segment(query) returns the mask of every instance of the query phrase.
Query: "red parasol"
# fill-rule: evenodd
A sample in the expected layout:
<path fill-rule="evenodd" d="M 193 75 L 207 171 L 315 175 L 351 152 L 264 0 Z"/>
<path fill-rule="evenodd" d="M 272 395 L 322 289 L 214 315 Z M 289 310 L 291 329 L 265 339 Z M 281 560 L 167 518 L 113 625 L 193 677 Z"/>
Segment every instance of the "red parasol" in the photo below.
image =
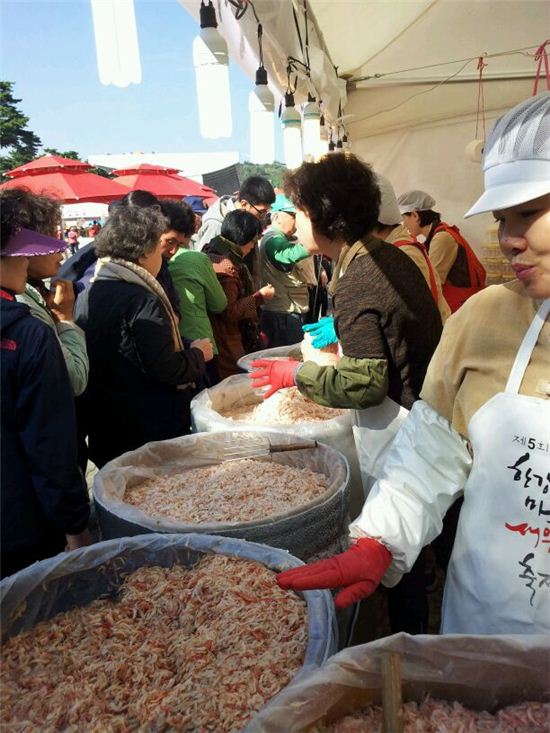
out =
<path fill-rule="evenodd" d="M 34 160 L 10 171 L 6 175 L 12 180 L 0 185 L 0 189 L 25 188 L 33 193 L 47 195 L 60 200 L 64 203 L 91 202 L 108 203 L 114 200 L 120 199 L 128 193 L 128 188 L 110 179 L 88 172 L 93 166 L 81 161 L 48 155 Z"/>
<path fill-rule="evenodd" d="M 115 170 L 116 179 L 112 179 L 133 190 L 145 190 L 160 198 L 182 198 L 186 196 L 197 196 L 205 198 L 216 197 L 216 192 L 211 188 L 177 174 L 179 169 L 147 164 L 142 164 L 134 167 Z"/>

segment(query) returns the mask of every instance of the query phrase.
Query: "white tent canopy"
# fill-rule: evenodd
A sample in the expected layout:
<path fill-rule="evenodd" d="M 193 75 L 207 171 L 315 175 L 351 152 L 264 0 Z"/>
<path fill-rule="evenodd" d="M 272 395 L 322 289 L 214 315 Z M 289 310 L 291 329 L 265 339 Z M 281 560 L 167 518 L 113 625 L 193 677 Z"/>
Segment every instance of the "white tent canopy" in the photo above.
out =
<path fill-rule="evenodd" d="M 410 188 L 425 188 L 436 198 L 437 208 L 450 223 L 458 223 L 475 246 L 483 244 L 492 221 L 488 215 L 463 222 L 461 217 L 482 190 L 480 164 L 467 159 L 463 149 L 476 137 L 483 137 L 483 120 L 477 116 L 479 87 L 477 57 L 484 56 L 483 83 L 487 132 L 497 116 L 532 93 L 536 67 L 534 52 L 546 39 L 550 25 L 550 3 L 543 0 L 306 0 L 253 0 L 263 31 L 264 61 L 274 93 L 281 96 L 286 89 L 288 56 L 303 60 L 306 31 L 305 10 L 307 6 L 307 30 L 312 87 L 322 100 L 328 122 L 335 123 L 340 102 L 353 150 L 391 180 L 398 194 Z M 258 64 L 257 23 L 250 8 L 238 22 L 234 16 L 235 9 L 225 0 L 216 0 L 215 5 L 220 31 L 228 43 L 230 55 L 252 79 Z M 297 103 L 305 101 L 308 90 L 307 80 L 298 65 Z M 198 19 L 200 0 L 179 0 L 182 5 Z M 541 80 L 541 91 L 546 88 L 545 80 Z"/>

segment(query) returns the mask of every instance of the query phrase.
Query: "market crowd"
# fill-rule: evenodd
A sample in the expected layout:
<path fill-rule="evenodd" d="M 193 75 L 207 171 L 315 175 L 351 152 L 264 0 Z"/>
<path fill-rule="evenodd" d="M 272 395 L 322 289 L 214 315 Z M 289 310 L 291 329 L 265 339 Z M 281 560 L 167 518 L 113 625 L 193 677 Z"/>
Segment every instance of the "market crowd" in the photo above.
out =
<path fill-rule="evenodd" d="M 259 175 L 244 180 L 237 195 L 220 197 L 208 210 L 136 190 L 111 205 L 106 222 L 90 227 L 91 242 L 79 247 L 77 228 L 63 232 L 59 201 L 18 188 L 1 192 L 0 302 L 2 578 L 44 558 L 91 543 L 89 498 L 84 477 L 88 460 L 99 466 L 150 441 L 174 438 L 191 432 L 190 402 L 199 391 L 239 372 L 238 360 L 247 353 L 298 343 L 307 332 L 316 348 L 337 344 L 340 358 L 335 366 L 260 358 L 253 362 L 252 383 L 268 395 L 292 385 L 319 405 L 352 409 L 368 441 L 369 409 L 390 402 L 410 411 L 388 454 L 382 477 L 373 484 L 361 514 L 350 524 L 351 549 L 333 558 L 283 573 L 278 579 L 284 589 L 340 588 L 335 605 L 345 607 L 369 595 L 382 581 L 388 588 L 391 629 L 426 632 L 425 547 L 433 543 L 447 572 L 442 631 L 472 633 L 548 630 L 548 554 L 533 548 L 530 567 L 535 591 L 531 597 L 519 566 L 532 549 L 517 526 L 538 523 L 531 509 L 549 490 L 550 358 L 550 92 L 528 100 L 497 121 L 484 149 L 485 192 L 466 215 L 492 211 L 498 221 L 500 246 L 518 278 L 507 284 L 486 288 L 483 267 L 456 224 L 447 222 L 430 192 L 417 188 L 397 195 L 387 179 L 351 153 L 330 154 L 286 174 L 283 193 Z M 530 439 L 517 463 L 508 466 L 514 440 Z"/>

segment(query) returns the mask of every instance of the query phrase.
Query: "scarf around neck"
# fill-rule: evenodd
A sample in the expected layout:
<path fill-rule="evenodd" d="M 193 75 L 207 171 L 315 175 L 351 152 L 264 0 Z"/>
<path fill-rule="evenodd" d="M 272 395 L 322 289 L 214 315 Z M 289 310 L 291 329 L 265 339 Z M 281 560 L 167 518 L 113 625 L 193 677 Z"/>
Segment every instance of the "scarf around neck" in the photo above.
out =
<path fill-rule="evenodd" d="M 104 257 L 97 260 L 95 272 L 91 282 L 100 281 L 117 280 L 139 285 L 155 295 L 160 299 L 168 315 L 171 325 L 174 347 L 177 352 L 182 351 L 184 347 L 179 330 L 178 321 L 166 293 L 158 281 L 144 268 L 132 262 L 117 258 Z"/>

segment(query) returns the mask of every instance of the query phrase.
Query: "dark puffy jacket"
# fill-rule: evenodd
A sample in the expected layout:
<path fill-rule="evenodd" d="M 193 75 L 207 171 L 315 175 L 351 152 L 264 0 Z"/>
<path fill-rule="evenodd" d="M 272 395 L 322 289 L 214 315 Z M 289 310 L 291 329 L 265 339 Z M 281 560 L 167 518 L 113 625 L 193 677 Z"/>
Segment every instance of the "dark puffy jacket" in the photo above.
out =
<path fill-rule="evenodd" d="M 95 249 L 95 242 L 92 241 L 77 250 L 77 252 L 63 262 L 55 279 L 65 279 L 73 282 L 75 290 L 75 295 L 79 295 L 88 285 L 94 273 L 97 260 L 97 255 Z"/>
<path fill-rule="evenodd" d="M 46 324 L 31 316 L 28 306 L 8 299 L 4 292 L 0 302 L 1 431 L 1 524 L 2 574 L 6 575 L 34 561 L 63 550 L 65 543 L 65 534 L 78 534 L 86 528 L 89 515 L 88 497 L 84 480 L 77 466 L 75 409 L 69 378 L 62 353 L 54 333 Z"/>
<path fill-rule="evenodd" d="M 127 451 L 135 449 L 149 441 L 173 438 L 190 432 L 190 411 L 191 388 L 177 388 L 200 380 L 204 372 L 204 359 L 199 349 L 189 349 L 179 352 L 175 351 L 169 317 L 160 299 L 144 287 L 127 281 L 95 281 L 81 294 L 76 305 L 76 322 L 85 330 L 90 364 L 88 387 L 79 405 L 79 418 L 83 413 L 88 433 L 90 458 L 99 466 Z"/>

